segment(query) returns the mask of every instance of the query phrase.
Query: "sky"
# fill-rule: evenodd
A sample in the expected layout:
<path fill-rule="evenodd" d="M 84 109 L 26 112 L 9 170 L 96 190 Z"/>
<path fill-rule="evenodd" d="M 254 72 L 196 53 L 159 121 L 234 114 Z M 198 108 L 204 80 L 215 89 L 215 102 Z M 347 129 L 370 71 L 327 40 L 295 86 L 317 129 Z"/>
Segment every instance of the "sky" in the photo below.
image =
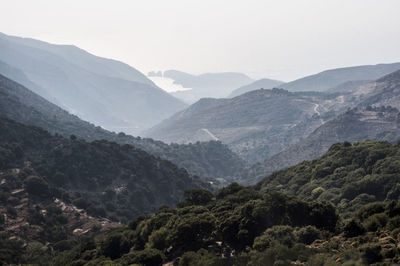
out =
<path fill-rule="evenodd" d="M 66 44 L 73 44 L 94 54 L 123 61 L 145 73 L 152 70 L 162 70 L 175 69 L 195 74 L 211 72 L 243 72 L 254 78 L 271 78 L 288 81 L 331 68 L 369 64 L 400 62 L 400 0 L 241 0 L 97 0 L 1 0 L 0 31 L 6 34 L 34 38 L 53 43 Z"/>

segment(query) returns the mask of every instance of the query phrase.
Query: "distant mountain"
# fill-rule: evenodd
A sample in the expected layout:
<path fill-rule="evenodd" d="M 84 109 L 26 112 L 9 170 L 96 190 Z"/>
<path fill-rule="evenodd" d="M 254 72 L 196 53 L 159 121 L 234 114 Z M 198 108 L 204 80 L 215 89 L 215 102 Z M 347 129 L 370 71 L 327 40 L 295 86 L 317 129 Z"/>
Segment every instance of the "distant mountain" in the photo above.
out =
<path fill-rule="evenodd" d="M 236 89 L 233 91 L 231 93 L 228 97 L 231 98 L 235 97 L 247 92 L 260 89 L 262 88 L 265 89 L 271 89 L 280 85 L 284 83 L 283 82 L 275 80 L 267 79 L 261 79 L 252 83 L 241 87 Z"/>
<path fill-rule="evenodd" d="M 293 145 L 289 148 L 275 155 L 270 158 L 247 169 L 241 178 L 241 182 L 247 184 L 253 184 L 274 171 L 286 168 L 306 160 L 311 160 L 321 155 L 328 150 L 330 146 L 336 143 L 345 141 L 354 142 L 362 140 L 386 140 L 394 143 L 400 140 L 400 114 L 398 110 L 393 110 L 385 111 L 378 109 L 368 111 L 367 110 L 351 110 L 340 116 L 322 125 L 306 138 Z"/>
<path fill-rule="evenodd" d="M 112 133 L 94 125 L 84 121 L 53 104 L 19 84 L 1 75 L 0 76 L 0 115 L 5 115 L 21 123 L 41 127 L 54 134 L 61 134 L 67 137 L 74 135 L 85 140 L 90 141 L 104 139 L 117 142 L 121 144 L 130 144 L 142 149 L 156 156 L 173 162 L 180 167 L 184 168 L 191 174 L 200 176 L 208 180 L 216 178 L 225 178 L 232 176 L 244 167 L 244 162 L 224 145 L 222 143 L 214 141 L 205 143 L 198 143 L 190 145 L 179 145 L 177 144 L 169 145 L 159 141 L 137 137 L 133 137 L 122 133 L 118 134 Z M 5 65 L 0 64 L 3 70 Z M 14 74 L 18 72 L 12 71 Z"/>
<path fill-rule="evenodd" d="M 396 71 L 376 81 L 360 87 L 345 97 L 353 100 L 353 105 L 358 107 L 348 111 L 334 119 L 327 122 L 318 128 L 307 137 L 283 151 L 262 162 L 255 165 L 246 170 L 242 177 L 243 183 L 254 183 L 261 178 L 277 170 L 285 168 L 296 164 L 305 160 L 311 160 L 321 155 L 328 150 L 330 146 L 336 143 L 347 141 L 352 142 L 371 139 L 376 140 L 386 140 L 394 143 L 400 140 L 400 71 Z"/>
<path fill-rule="evenodd" d="M 187 143 L 198 141 L 213 140 L 217 139 L 225 143 L 234 151 L 250 162 L 261 161 L 287 148 L 309 134 L 325 121 L 335 116 L 337 112 L 341 111 L 343 99 L 339 96 L 313 92 L 302 92 L 292 93 L 282 89 L 264 90 L 250 91 L 232 99 L 202 99 L 188 108 L 176 114 L 148 131 L 147 136 L 169 142 Z"/>
<path fill-rule="evenodd" d="M 326 92 L 331 93 L 350 93 L 357 89 L 361 86 L 365 85 L 373 81 L 371 80 L 361 80 L 357 81 L 347 81 L 336 86 L 327 90 L 326 91 Z"/>
<path fill-rule="evenodd" d="M 142 130 L 147 128 L 185 107 L 184 103 L 165 92 L 137 70 L 123 63 L 113 60 L 95 56 L 75 46 L 63 45 L 55 45 L 31 39 L 8 36 L 1 33 L 0 38 L 0 61 L 10 66 L 8 73 L 2 73 L 10 76 L 10 70 L 15 69 L 24 74 L 24 78 L 19 74 L 13 77 L 18 82 L 28 87 L 43 97 L 86 120 L 90 121 L 112 130 L 137 134 Z"/>
<path fill-rule="evenodd" d="M 373 91 L 371 95 L 362 101 L 359 105 L 364 107 L 370 105 L 375 107 L 386 106 L 390 106 L 395 108 L 400 109 L 400 70 L 399 70 L 377 80 L 373 85 Z"/>
<path fill-rule="evenodd" d="M 391 64 L 386 64 L 370 65 L 351 67 L 340 68 L 328 70 L 322 72 L 317 74 L 301 78 L 281 85 L 280 87 L 286 89 L 290 91 L 325 91 L 329 89 L 337 86 L 343 83 L 350 81 L 371 80 L 375 80 L 388 74 L 400 69 L 400 63 L 393 63 Z"/>
<path fill-rule="evenodd" d="M 183 72 L 175 70 L 168 70 L 163 73 L 164 77 L 173 79 L 174 83 L 182 85 L 185 88 L 191 88 L 191 90 L 173 92 L 172 95 L 188 103 L 193 103 L 197 101 L 201 98 L 211 97 L 214 98 L 222 98 L 226 97 L 231 93 L 233 89 L 254 82 L 251 78 L 244 74 L 231 72 L 219 73 L 209 73 L 198 75 L 193 75 Z"/>

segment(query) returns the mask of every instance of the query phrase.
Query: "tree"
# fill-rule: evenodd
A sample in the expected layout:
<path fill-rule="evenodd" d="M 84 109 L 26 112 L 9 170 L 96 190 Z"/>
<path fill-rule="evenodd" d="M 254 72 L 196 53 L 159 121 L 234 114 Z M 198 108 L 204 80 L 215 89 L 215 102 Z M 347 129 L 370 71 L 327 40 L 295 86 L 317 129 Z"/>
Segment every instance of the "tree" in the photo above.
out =
<path fill-rule="evenodd" d="M 194 205 L 205 205 L 211 201 L 213 197 L 213 195 L 210 191 L 199 189 L 193 189 L 184 192 L 184 197 L 186 201 Z"/>
<path fill-rule="evenodd" d="M 31 175 L 33 176 L 28 176 L 24 182 L 26 190 L 30 193 L 36 195 L 47 195 L 49 192 L 48 184 L 47 183 L 43 178 L 36 176 Z"/>

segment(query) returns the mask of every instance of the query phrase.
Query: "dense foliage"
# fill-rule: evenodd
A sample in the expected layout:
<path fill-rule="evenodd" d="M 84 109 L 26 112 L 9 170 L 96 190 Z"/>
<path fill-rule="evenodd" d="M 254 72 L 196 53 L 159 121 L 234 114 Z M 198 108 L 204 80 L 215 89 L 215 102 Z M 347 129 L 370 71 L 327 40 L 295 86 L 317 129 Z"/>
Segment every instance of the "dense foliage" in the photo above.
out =
<path fill-rule="evenodd" d="M 159 206 L 167 204 L 172 205 L 178 203 L 181 199 L 185 190 L 197 187 L 209 187 L 196 177 L 192 177 L 183 169 L 179 168 L 167 161 L 159 159 L 129 145 L 120 145 L 107 141 L 95 141 L 91 143 L 86 142 L 73 136 L 69 139 L 59 136 L 53 136 L 38 128 L 30 127 L 19 124 L 5 118 L 0 118 L 0 155 L 1 169 L 17 168 L 18 172 L 14 180 L 7 180 L 12 189 L 18 189 L 23 186 L 29 194 L 44 198 L 55 197 L 85 210 L 91 215 L 105 217 L 119 221 L 127 221 L 140 214 L 156 210 Z"/>
<path fill-rule="evenodd" d="M 129 145 L 120 145 L 107 141 L 86 142 L 72 135 L 69 139 L 59 136 L 52 136 L 39 128 L 25 126 L 4 118 L 0 118 L 0 251 L 0 263 L 30 263 L 44 265 L 160 265 L 167 262 L 173 265 L 278 265 L 301 264 L 305 265 L 378 264 L 386 265 L 400 263 L 400 204 L 399 200 L 400 144 L 394 145 L 387 142 L 367 141 L 352 144 L 347 142 L 334 145 L 324 156 L 272 174 L 254 187 L 247 187 L 233 183 L 214 193 L 203 189 L 206 185 L 170 163 L 153 157 Z M 113 225 L 105 218 L 126 223 Z M 176 208 L 166 206 L 177 202 L 183 196 Z"/>
<path fill-rule="evenodd" d="M 105 234 L 94 234 L 57 242 L 45 248 L 41 245 L 42 258 L 34 258 L 35 263 L 58 265 L 158 265 L 169 262 L 173 265 L 288 265 L 294 264 L 311 265 L 364 265 L 375 263 L 382 265 L 400 263 L 400 254 L 397 246 L 400 241 L 400 202 L 393 201 L 368 203 L 348 219 L 342 220 L 333 204 L 315 201 L 307 202 L 295 197 L 276 192 L 263 194 L 250 187 L 246 187 L 233 183 L 214 194 L 200 189 L 190 190 L 185 193 L 185 200 L 178 204 L 178 208 L 162 207 L 153 215 L 138 217 L 125 226 L 113 230 Z M 1 248 L 4 260 L 10 262 L 24 262 L 28 257 L 27 252 L 16 241 L 6 240 Z M 20 251 L 16 258 L 11 259 L 10 253 Z"/>
<path fill-rule="evenodd" d="M 389 200 L 399 200 L 400 192 L 400 144 L 395 145 L 382 141 L 361 141 L 353 144 L 346 142 L 333 145 L 326 154 L 321 157 L 311 161 L 305 161 L 293 167 L 280 171 L 275 172 L 258 183 L 255 188 L 265 193 L 273 191 L 278 191 L 296 195 L 305 200 L 320 200 L 329 201 L 336 205 L 341 213 L 347 216 L 364 205 L 371 202 Z"/>
<path fill-rule="evenodd" d="M 163 262 L 176 260 L 180 256 L 179 265 L 205 265 L 206 262 L 231 265 L 242 261 L 250 262 L 254 252 L 258 254 L 276 245 L 286 245 L 292 249 L 297 241 L 296 252 L 301 252 L 306 249 L 305 245 L 320 237 L 333 234 L 338 228 L 339 217 L 335 209 L 331 204 L 319 202 L 308 203 L 297 198 L 277 193 L 263 195 L 253 189 L 234 183 L 220 190 L 214 195 L 208 191 L 198 189 L 187 191 L 185 195 L 185 200 L 180 203 L 178 208 L 162 207 L 154 215 L 146 216 L 140 216 L 130 222 L 127 226 L 116 229 L 106 234 L 95 237 L 81 238 L 78 245 L 69 244 L 62 241 L 54 244 L 55 250 L 52 254 L 53 259 L 51 263 L 57 265 L 93 265 L 112 260 L 113 264 L 128 265 L 134 263 L 146 265 L 159 265 Z M 68 242 L 77 243 L 73 238 Z"/>

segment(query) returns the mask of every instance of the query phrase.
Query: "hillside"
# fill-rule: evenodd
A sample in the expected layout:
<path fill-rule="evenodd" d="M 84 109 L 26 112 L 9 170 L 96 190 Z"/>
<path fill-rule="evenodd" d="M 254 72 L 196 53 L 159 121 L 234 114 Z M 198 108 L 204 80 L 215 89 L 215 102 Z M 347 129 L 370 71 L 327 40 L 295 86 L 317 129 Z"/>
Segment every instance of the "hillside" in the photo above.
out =
<path fill-rule="evenodd" d="M 246 187 L 233 183 L 213 194 L 208 191 L 197 189 L 186 191 L 183 200 L 174 208 L 162 207 L 153 215 L 138 217 L 127 224 L 103 233 L 95 233 L 71 237 L 63 241 L 49 243 L 47 249 L 43 248 L 40 256 L 31 261 L 40 264 L 46 261 L 59 265 L 99 265 L 103 264 L 122 265 L 196 265 L 336 265 L 396 265 L 400 260 L 399 252 L 400 190 L 400 144 L 393 145 L 387 142 L 366 141 L 353 144 L 347 142 L 333 145 L 326 154 L 316 160 L 304 162 L 289 169 L 277 172 L 267 177 L 254 187 Z M 24 263 L 30 255 L 29 249 L 23 247 L 23 243 L 12 239 L 4 241 L 3 256 L 9 255 L 4 261 L 10 263 Z"/>
<path fill-rule="evenodd" d="M 117 61 L 98 57 L 90 54 L 74 46 L 60 45 L 55 45 L 35 40 L 8 36 L 1 33 L 0 38 L 0 61 L 23 73 L 25 78 L 15 75 L 16 81 L 28 87 L 41 96 L 86 120 L 112 130 L 128 132 L 135 135 L 185 107 L 184 103 L 157 87 L 141 73 L 129 66 Z M 148 114 L 145 118 L 142 113 Z"/>
<path fill-rule="evenodd" d="M 104 139 L 122 144 L 129 144 L 144 150 L 153 155 L 171 161 L 180 167 L 186 168 L 190 174 L 200 176 L 205 179 L 226 178 L 232 176 L 244 166 L 244 162 L 224 145 L 219 142 L 198 143 L 190 145 L 169 145 L 162 142 L 144 138 L 134 137 L 122 133 L 116 134 L 103 129 L 80 119 L 76 116 L 70 114 L 19 84 L 1 75 L 0 76 L 0 114 L 5 115 L 21 123 L 41 127 L 53 134 L 57 133 L 67 137 L 74 135 L 85 140 L 90 141 Z"/>
<path fill-rule="evenodd" d="M 247 184 L 254 184 L 263 177 L 270 174 L 274 171 L 291 166 L 306 160 L 311 160 L 321 155 L 328 150 L 330 146 L 336 143 L 345 141 L 354 142 L 362 140 L 387 140 L 394 143 L 400 140 L 400 114 L 398 110 L 390 109 L 383 109 L 359 110 L 355 109 L 349 111 L 326 123 L 319 127 L 307 137 L 283 151 L 260 163 L 258 163 L 245 170 L 241 178 L 241 182 Z"/>
<path fill-rule="evenodd" d="M 121 145 L 103 140 L 95 141 L 90 143 L 72 136 L 69 140 L 58 135 L 54 136 L 39 128 L 26 126 L 2 117 L 0 121 L 1 170 L 19 169 L 11 184 L 25 184 L 24 188 L 32 194 L 43 197 L 58 198 L 72 203 L 92 215 L 125 221 L 143 213 L 150 212 L 162 205 L 174 205 L 181 199 L 185 190 L 198 187 L 209 187 L 197 177 L 192 177 L 184 170 L 167 161 L 152 156 L 141 150 L 129 145 Z"/>
<path fill-rule="evenodd" d="M 335 144 L 329 149 L 327 153 L 320 157 L 311 161 L 306 161 L 284 170 L 278 171 L 262 179 L 255 187 L 255 189 L 265 193 L 275 191 L 296 195 L 305 200 L 313 200 L 328 201 L 339 207 L 340 212 L 347 215 L 368 203 L 376 201 L 382 201 L 399 200 L 400 162 L 399 144 L 394 145 L 384 141 L 363 141 L 352 144 L 348 142 Z"/>
<path fill-rule="evenodd" d="M 328 150 L 330 146 L 336 143 L 346 141 L 352 142 L 369 139 L 382 140 L 386 140 L 393 142 L 400 140 L 400 115 L 399 111 L 400 105 L 400 70 L 375 81 L 362 86 L 343 96 L 344 102 L 349 102 L 348 106 L 358 106 L 358 108 L 352 109 L 322 125 L 313 132 L 307 137 L 283 151 L 262 162 L 251 167 L 244 172 L 242 182 L 249 184 L 254 183 L 261 178 L 277 170 L 291 166 L 305 160 L 311 160 L 321 155 Z"/>
<path fill-rule="evenodd" d="M 228 97 L 228 98 L 232 98 L 240 95 L 247 92 L 260 89 L 262 88 L 265 89 L 271 89 L 280 85 L 284 83 L 283 82 L 275 80 L 269 79 L 261 79 L 252 83 L 238 88 L 231 92 L 231 93 Z"/>
<path fill-rule="evenodd" d="M 385 106 L 390 106 L 395 108 L 400 109 L 400 70 L 399 70 L 377 80 L 374 84 L 374 89 L 372 95 L 362 101 L 359 105 L 363 107 L 370 106 L 378 107 Z"/>
<path fill-rule="evenodd" d="M 371 82 L 373 82 L 370 80 L 361 80 L 357 81 L 347 81 L 329 89 L 325 92 L 332 93 L 351 93 L 355 90 L 362 86 L 366 85 Z"/>
<path fill-rule="evenodd" d="M 245 74 L 232 72 L 218 73 L 209 73 L 198 75 L 194 75 L 175 70 L 164 71 L 163 76 L 174 80 L 174 83 L 182 85 L 185 88 L 191 88 L 191 90 L 174 92 L 171 94 L 188 103 L 192 104 L 202 98 L 208 97 L 217 98 L 226 98 L 232 91 L 234 89 L 253 82 L 253 80 Z"/>
<path fill-rule="evenodd" d="M 317 74 L 305 77 L 280 85 L 280 87 L 286 89 L 290 91 L 325 91 L 331 88 L 333 88 L 343 83 L 350 81 L 375 80 L 380 78 L 388 74 L 400 69 L 400 63 L 394 63 L 392 64 L 386 64 L 370 65 L 351 67 L 340 68 L 328 70 L 322 72 Z"/>
<path fill-rule="evenodd" d="M 203 99 L 171 117 L 148 131 L 147 136 L 167 142 L 184 143 L 217 139 L 226 144 L 235 152 L 249 162 L 261 161 L 287 148 L 308 135 L 325 121 L 332 118 L 347 107 L 342 95 L 331 95 L 313 92 L 302 92 L 292 93 L 281 89 L 263 90 L 250 91 L 232 99 Z"/>

